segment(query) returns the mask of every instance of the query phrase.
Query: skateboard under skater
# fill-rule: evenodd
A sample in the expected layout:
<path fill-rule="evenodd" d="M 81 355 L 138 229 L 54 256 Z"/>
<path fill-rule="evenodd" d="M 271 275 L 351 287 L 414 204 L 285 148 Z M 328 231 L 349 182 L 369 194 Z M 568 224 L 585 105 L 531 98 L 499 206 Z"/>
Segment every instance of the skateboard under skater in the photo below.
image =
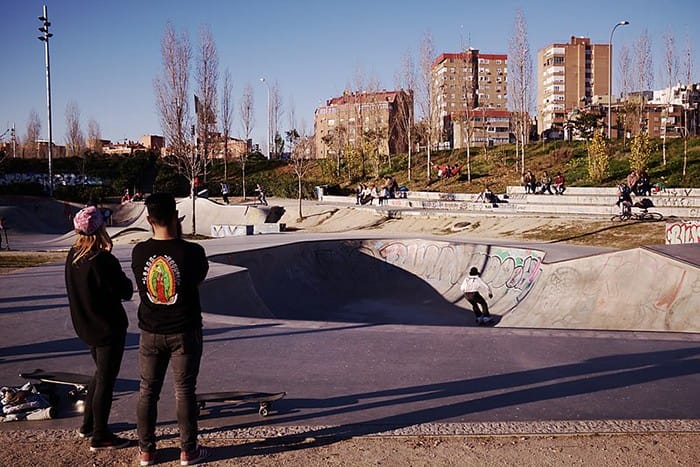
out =
<path fill-rule="evenodd" d="M 238 405 L 250 403 L 258 403 L 258 412 L 260 416 L 264 417 L 268 416 L 272 406 L 272 402 L 282 399 L 286 394 L 286 392 L 273 393 L 255 392 L 234 391 L 232 392 L 225 392 L 203 393 L 196 396 L 199 410 L 204 409 L 208 403 L 225 403 L 234 405 Z"/>

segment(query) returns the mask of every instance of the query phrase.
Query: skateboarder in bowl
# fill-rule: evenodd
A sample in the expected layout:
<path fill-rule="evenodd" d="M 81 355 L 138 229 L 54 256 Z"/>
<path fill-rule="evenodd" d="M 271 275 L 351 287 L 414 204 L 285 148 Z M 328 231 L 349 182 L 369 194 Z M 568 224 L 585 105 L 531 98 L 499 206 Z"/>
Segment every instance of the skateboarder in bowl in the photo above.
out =
<path fill-rule="evenodd" d="M 94 206 L 88 206 L 77 213 L 72 220 L 78 237 L 67 255 L 65 270 L 65 279 L 72 322 L 78 337 L 88 345 L 97 368 L 88 386 L 82 425 L 79 430 L 80 437 L 91 437 L 90 451 L 121 448 L 130 445 L 130 440 L 116 436 L 108 429 L 108 420 L 111 408 L 114 387 L 123 356 L 128 319 L 120 300 L 129 300 L 133 293 L 133 285 L 121 268 L 118 260 L 111 254 L 112 242 L 106 231 L 102 212 Z"/>
<path fill-rule="evenodd" d="M 472 267 L 468 275 L 461 284 L 460 288 L 466 299 L 471 305 L 476 317 L 476 321 L 479 325 L 483 324 L 487 325 L 493 323 L 493 318 L 490 317 L 487 302 L 480 292 L 487 293 L 489 298 L 493 297 L 492 291 L 489 285 L 479 277 L 480 273 L 476 267 Z"/>
<path fill-rule="evenodd" d="M 137 407 L 137 432 L 139 440 L 139 463 L 143 466 L 155 464 L 156 440 L 157 405 L 168 365 L 172 364 L 176 397 L 176 411 L 180 435 L 181 465 L 194 465 L 208 457 L 207 449 L 198 444 L 196 387 L 203 347 L 201 307 L 198 288 L 208 272 L 208 263 L 204 250 L 200 245 L 183 240 L 174 197 L 166 193 L 155 193 L 146 198 L 147 219 L 153 230 L 153 237 L 136 245 L 132 252 L 132 269 L 136 278 L 140 297 L 138 320 L 141 331 L 139 347 L 140 391 Z"/>

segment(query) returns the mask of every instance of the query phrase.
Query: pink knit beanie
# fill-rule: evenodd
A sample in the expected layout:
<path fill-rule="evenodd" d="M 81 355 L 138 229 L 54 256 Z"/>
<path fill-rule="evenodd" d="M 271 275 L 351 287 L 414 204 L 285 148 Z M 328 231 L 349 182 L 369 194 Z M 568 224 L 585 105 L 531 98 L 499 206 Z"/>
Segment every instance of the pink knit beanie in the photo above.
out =
<path fill-rule="evenodd" d="M 104 222 L 104 217 L 101 211 L 96 206 L 88 206 L 77 213 L 73 220 L 74 228 L 80 233 L 86 235 L 93 235 Z"/>

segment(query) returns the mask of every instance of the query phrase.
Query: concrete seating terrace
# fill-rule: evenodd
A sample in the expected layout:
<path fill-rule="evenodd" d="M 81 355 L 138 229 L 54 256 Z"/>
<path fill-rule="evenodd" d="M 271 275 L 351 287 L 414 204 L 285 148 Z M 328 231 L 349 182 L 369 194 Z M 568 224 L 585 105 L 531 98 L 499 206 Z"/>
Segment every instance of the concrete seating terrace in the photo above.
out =
<path fill-rule="evenodd" d="M 477 214 L 529 214 L 609 217 L 620 212 L 615 204 L 617 200 L 617 187 L 568 187 L 564 195 L 536 194 L 526 194 L 522 186 L 508 186 L 505 193 L 497 193 L 499 199 L 503 201 L 495 206 L 482 200 L 480 193 L 450 193 L 411 191 L 406 192 L 406 198 L 385 199 L 381 207 L 376 199 L 372 204 L 357 207 L 390 212 L 396 214 L 419 214 L 431 211 L 445 215 L 455 215 L 468 213 Z M 690 219 L 700 219 L 700 188 L 670 188 L 648 196 L 655 206 L 650 211 L 658 212 L 667 218 Z M 345 196 L 323 195 L 320 201 L 331 204 L 344 204 L 355 205 L 355 196 Z M 633 196 L 633 202 L 645 197 Z"/>

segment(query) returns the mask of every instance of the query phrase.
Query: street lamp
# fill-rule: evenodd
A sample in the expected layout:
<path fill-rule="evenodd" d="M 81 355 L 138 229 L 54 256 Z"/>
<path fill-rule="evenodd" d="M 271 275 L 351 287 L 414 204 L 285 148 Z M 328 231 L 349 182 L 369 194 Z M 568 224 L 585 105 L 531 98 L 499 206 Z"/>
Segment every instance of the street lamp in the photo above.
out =
<path fill-rule="evenodd" d="M 270 111 L 270 88 L 267 82 L 264 77 L 261 77 L 260 80 L 266 86 L 267 90 L 267 139 L 266 148 L 268 161 L 271 157 L 270 148 L 270 142 L 271 138 L 270 131 L 271 120 Z"/>
<path fill-rule="evenodd" d="M 612 29 L 610 34 L 609 49 L 609 73 L 608 108 L 608 139 L 612 139 L 611 134 L 611 125 L 612 85 L 612 45 L 613 35 L 617 27 L 630 24 L 628 20 L 622 20 L 617 23 Z"/>
<path fill-rule="evenodd" d="M 44 24 L 38 30 L 43 33 L 43 34 L 37 38 L 45 43 L 46 82 L 47 92 L 48 135 L 48 152 L 49 174 L 49 196 L 53 197 L 53 185 L 52 162 L 52 123 L 51 100 L 50 71 L 49 40 L 53 35 L 48 31 L 51 24 L 48 20 L 47 6 L 43 5 L 43 15 L 37 18 Z"/>

